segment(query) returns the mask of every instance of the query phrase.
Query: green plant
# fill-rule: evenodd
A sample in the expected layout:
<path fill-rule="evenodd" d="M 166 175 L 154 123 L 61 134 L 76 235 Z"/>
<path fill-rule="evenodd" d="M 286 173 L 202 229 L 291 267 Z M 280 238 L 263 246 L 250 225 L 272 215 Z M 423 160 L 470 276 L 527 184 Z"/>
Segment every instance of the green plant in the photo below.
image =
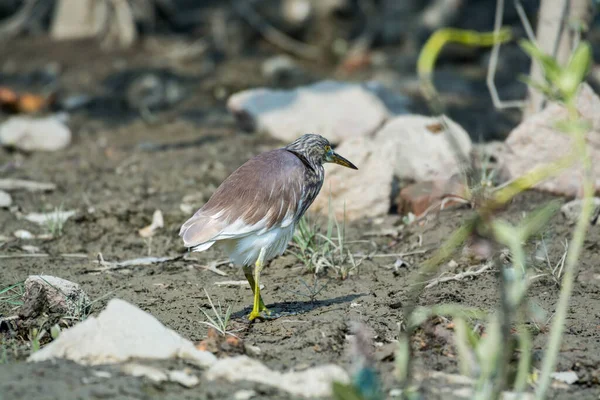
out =
<path fill-rule="evenodd" d="M 228 335 L 235 336 L 232 332 L 228 331 L 228 327 L 230 319 L 232 312 L 232 305 L 228 306 L 226 310 L 224 311 L 219 301 L 218 300 L 216 308 L 214 304 L 206 289 L 203 289 L 206 295 L 214 316 L 214 318 L 202 309 L 200 309 L 205 316 L 208 321 L 200 321 L 200 323 L 208 326 L 213 328 L 217 331 L 223 336 Z"/>
<path fill-rule="evenodd" d="M 53 212 L 47 214 L 45 222 L 47 232 L 53 237 L 57 237 L 62 236 L 63 232 L 64 225 L 66 221 L 62 214 L 63 210 L 62 204 L 58 207 L 54 208 Z"/>
<path fill-rule="evenodd" d="M 318 274 L 326 268 L 333 270 L 343 280 L 345 279 L 360 266 L 362 259 L 357 261 L 348 248 L 349 243 L 346 238 L 345 214 L 345 210 L 342 224 L 338 221 L 332 209 L 330 198 L 327 228 L 326 233 L 322 234 L 316 224 L 311 224 L 307 216 L 303 217 L 299 223 L 298 228 L 293 238 L 293 245 L 299 251 L 288 250 L 313 273 Z"/>
<path fill-rule="evenodd" d="M 560 66 L 551 57 L 544 54 L 532 43 L 521 42 L 523 49 L 544 68 L 543 82 L 527 82 L 552 100 L 563 104 L 568 114 L 567 118 L 557 123 L 556 128 L 572 137 L 573 147 L 567 155 L 552 163 L 534 168 L 522 176 L 501 187 L 485 191 L 473 203 L 475 211 L 410 278 L 412 285 L 403 311 L 410 322 L 399 339 L 397 361 L 397 374 L 405 389 L 411 388 L 412 366 L 413 357 L 409 339 L 416 328 L 417 299 L 428 281 L 453 254 L 472 237 L 487 241 L 494 251 L 508 247 L 511 256 L 509 262 L 496 261 L 496 268 L 499 272 L 500 309 L 487 318 L 485 338 L 478 338 L 472 335 L 465 321 L 455 314 L 457 345 L 462 372 L 473 376 L 477 379 L 472 399 L 497 399 L 508 386 L 508 372 L 512 348 L 511 344 L 513 327 L 517 337 L 520 356 L 513 388 L 519 393 L 525 390 L 530 379 L 531 334 L 525 324 L 529 311 L 526 294 L 530 282 L 524 244 L 541 230 L 558 209 L 558 204 L 553 202 L 530 214 L 517 225 L 512 225 L 500 217 L 507 203 L 520 193 L 533 187 L 546 178 L 556 176 L 577 163 L 583 166 L 583 195 L 581 212 L 570 243 L 565 248 L 564 261 L 551 268 L 552 275 L 560 282 L 560 294 L 536 390 L 536 399 L 545 398 L 556 362 L 577 264 L 593 208 L 591 199 L 594 191 L 589 150 L 585 140 L 591 125 L 582 119 L 576 107 L 577 93 L 591 65 L 591 49 L 588 43 L 581 41 L 566 66 Z M 436 102 L 436 112 L 441 110 L 440 103 Z M 427 46 L 422 51 L 432 51 Z"/>
<path fill-rule="evenodd" d="M 25 292 L 24 281 L 22 281 L 17 283 L 10 285 L 0 290 L 0 304 L 5 304 L 11 307 L 19 306 L 23 304 L 22 298 Z"/>

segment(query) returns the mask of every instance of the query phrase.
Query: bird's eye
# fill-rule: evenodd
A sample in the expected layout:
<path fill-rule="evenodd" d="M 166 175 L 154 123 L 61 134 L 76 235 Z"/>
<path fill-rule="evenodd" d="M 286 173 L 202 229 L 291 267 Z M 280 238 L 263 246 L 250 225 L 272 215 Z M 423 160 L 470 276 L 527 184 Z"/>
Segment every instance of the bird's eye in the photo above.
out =
<path fill-rule="evenodd" d="M 333 152 L 332 151 L 332 150 L 330 146 L 328 145 L 326 145 L 325 148 L 324 148 L 327 153 Z"/>

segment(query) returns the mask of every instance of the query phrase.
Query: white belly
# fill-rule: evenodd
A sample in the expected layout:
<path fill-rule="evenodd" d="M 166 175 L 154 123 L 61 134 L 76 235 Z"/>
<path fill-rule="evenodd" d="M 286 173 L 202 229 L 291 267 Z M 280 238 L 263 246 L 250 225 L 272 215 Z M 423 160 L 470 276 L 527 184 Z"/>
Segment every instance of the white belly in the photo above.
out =
<path fill-rule="evenodd" d="M 237 265 L 253 265 L 258 258 L 261 248 L 265 248 L 265 261 L 269 260 L 283 254 L 293 236 L 295 225 L 293 223 L 285 227 L 274 228 L 262 234 L 253 234 L 237 239 L 223 240 L 224 249 L 227 253 L 233 263 Z"/>

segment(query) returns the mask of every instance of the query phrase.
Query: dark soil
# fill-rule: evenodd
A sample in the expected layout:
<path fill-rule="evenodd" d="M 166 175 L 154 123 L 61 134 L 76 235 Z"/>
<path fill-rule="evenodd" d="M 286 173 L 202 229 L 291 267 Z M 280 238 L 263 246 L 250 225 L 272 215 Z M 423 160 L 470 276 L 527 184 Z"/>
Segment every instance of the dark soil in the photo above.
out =
<path fill-rule="evenodd" d="M 463 222 L 470 211 L 466 209 L 446 211 L 416 226 L 403 226 L 398 216 L 347 224 L 348 239 L 373 241 L 348 245 L 354 253 L 369 252 L 375 247 L 378 255 L 425 251 L 402 259 L 407 264 L 395 269 L 396 256 L 367 258 L 347 280 L 340 280 L 332 270 L 316 278 L 289 253 L 275 260 L 263 271 L 264 299 L 273 310 L 293 314 L 273 321 L 248 324 L 245 317 L 250 311 L 252 299 L 250 288 L 216 287 L 216 281 L 245 279 L 240 268 L 221 266 L 226 278 L 199 267 L 224 257 L 217 249 L 191 256 L 192 260 L 178 261 L 111 272 L 89 273 L 99 252 L 108 262 L 147 256 L 173 256 L 185 251 L 177 235 L 179 227 L 190 215 L 179 208 L 183 198 L 194 194 L 193 208 L 200 207 L 228 174 L 255 154 L 282 144 L 264 136 L 241 132 L 226 113 L 223 100 L 213 94 L 262 84 L 259 59 L 225 62 L 211 70 L 201 58 L 177 66 L 167 65 L 163 58 L 144 49 L 121 54 L 105 53 L 89 43 L 53 45 L 50 53 L 42 39 L 14 43 L 16 51 L 5 57 L 1 83 L 18 82 L 17 78 L 45 68 L 52 62 L 61 66 L 58 84 L 64 92 L 94 94 L 92 105 L 72 114 L 70 124 L 75 134 L 73 144 L 65 151 L 25 155 L 0 149 L 0 166 L 3 177 L 55 182 L 59 188 L 47 194 L 16 192 L 12 198 L 22 214 L 58 208 L 79 210 L 77 215 L 66 223 L 63 235 L 51 240 L 13 240 L 0 247 L 3 255 L 22 254 L 21 245 L 34 244 L 51 257 L 0 259 L 0 288 L 25 279 L 29 274 L 50 274 L 79 283 L 92 299 L 98 299 L 92 310 L 97 314 L 111 297 L 120 297 L 153 314 L 166 325 L 196 343 L 206 337 L 207 328 L 199 322 L 205 319 L 200 309 L 211 312 L 203 289 L 223 305 L 231 305 L 234 311 L 232 327 L 247 345 L 260 347 L 259 359 L 274 369 L 302 368 L 331 362 L 350 367 L 347 338 L 351 321 L 361 321 L 373 330 L 377 362 L 387 392 L 395 387 L 393 355 L 411 272 Z M 285 393 L 250 383 L 200 385 L 192 390 L 173 384 L 157 385 L 113 371 L 113 379 L 101 379 L 92 373 L 99 368 L 84 368 L 69 362 L 26 364 L 28 341 L 4 331 L 0 343 L 6 350 L 0 370 L 0 398 L 55 399 L 96 398 L 193 399 L 227 399 L 241 388 L 254 388 L 260 398 L 289 398 Z M 595 225 L 586 238 L 559 358 L 558 370 L 575 370 L 581 380 L 565 389 L 554 389 L 551 398 L 590 399 L 600 396 L 600 274 L 597 266 L 600 231 Z M 190 79 L 181 81 L 188 94 L 182 102 L 154 114 L 155 121 L 144 121 L 135 110 L 126 110 L 119 98 L 124 86 L 106 87 L 102 82 L 123 72 L 166 68 Z M 497 275 L 492 271 L 469 280 L 444 282 L 426 290 L 419 301 L 423 305 L 458 303 L 491 310 L 499 306 Z M 425 327 L 418 335 L 424 342 L 417 352 L 419 369 L 457 373 L 456 354 L 451 345 Z M 557 262 L 572 228 L 559 214 L 546 227 L 545 235 L 552 262 Z M 560 291 L 550 278 L 536 279 L 529 290 L 531 301 L 551 315 Z M 517 198 L 506 214 L 514 221 L 551 199 L 546 194 L 528 193 Z M 0 234 L 11 237 L 18 228 L 41 234 L 45 229 L 17 218 L 14 212 L 0 209 Z M 155 209 L 163 211 L 166 225 L 150 240 L 143 240 L 136 231 L 149 224 Z M 540 355 L 548 339 L 547 326 L 541 326 L 534 339 L 535 355 Z M 454 274 L 477 264 L 457 253 Z M 304 282 L 310 285 L 327 286 L 311 300 Z M 0 316 L 13 315 L 15 310 L 0 303 Z M 63 253 L 83 253 L 87 258 L 63 258 Z M 309 70 L 317 78 L 322 72 Z"/>

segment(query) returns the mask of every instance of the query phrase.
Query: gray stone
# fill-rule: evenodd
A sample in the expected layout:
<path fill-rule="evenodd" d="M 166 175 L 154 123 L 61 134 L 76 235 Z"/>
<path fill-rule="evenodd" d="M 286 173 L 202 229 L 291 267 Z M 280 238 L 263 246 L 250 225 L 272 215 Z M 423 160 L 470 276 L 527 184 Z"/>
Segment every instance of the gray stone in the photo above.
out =
<path fill-rule="evenodd" d="M 19 314 L 24 320 L 32 320 L 44 314 L 53 315 L 59 317 L 66 317 L 80 318 L 87 314 L 91 303 L 87 295 L 78 284 L 58 277 L 46 275 L 32 275 L 27 278 L 25 282 L 25 293 L 23 297 L 23 305 L 20 307 Z"/>
<path fill-rule="evenodd" d="M 328 214 L 330 197 L 333 210 L 339 221 L 344 215 L 347 220 L 384 215 L 389 211 L 396 193 L 394 185 L 395 179 L 414 181 L 441 181 L 449 179 L 460 171 L 459 159 L 450 144 L 450 137 L 455 139 L 457 151 L 462 158 L 469 159 L 472 146 L 469 136 L 458 124 L 446 117 L 450 132 L 444 131 L 439 125 L 439 119 L 417 115 L 402 115 L 391 119 L 372 138 L 358 137 L 343 142 L 336 148 L 336 152 L 349 159 L 358 167 L 357 171 L 333 165 L 326 165 L 326 175 L 323 188 L 310 210 L 324 214 Z"/>
<path fill-rule="evenodd" d="M 0 190 L 0 208 L 7 208 L 11 206 L 12 204 L 12 198 L 9 193 L 8 193 L 4 191 Z"/>
<path fill-rule="evenodd" d="M 567 155 L 573 148 L 573 143 L 571 137 L 555 128 L 557 122 L 567 117 L 567 109 L 559 104 L 550 104 L 544 110 L 527 118 L 511 132 L 506 141 L 504 150 L 500 155 L 500 168 L 503 178 L 509 180 L 519 177 L 536 167 L 552 163 Z M 582 118 L 590 123 L 591 129 L 587 136 L 587 141 L 591 159 L 595 186 L 596 190 L 600 189 L 600 99 L 587 84 L 584 84 L 577 98 L 577 108 Z M 547 179 L 535 186 L 535 189 L 566 196 L 576 196 L 580 194 L 582 183 L 582 171 L 580 163 L 576 162 L 573 166 L 563 171 L 555 177 Z"/>
<path fill-rule="evenodd" d="M 322 397 L 331 397 L 332 382 L 349 383 L 349 376 L 341 367 L 331 364 L 318 366 L 301 371 L 279 372 L 270 369 L 259 361 L 245 356 L 237 356 L 218 360 L 215 364 L 210 367 L 205 376 L 209 381 L 216 380 L 223 380 L 231 382 L 242 381 L 254 382 L 276 387 L 293 395 L 307 398 Z"/>
<path fill-rule="evenodd" d="M 11 118 L 0 126 L 0 145 L 16 148 L 25 151 L 57 151 L 65 148 L 71 143 L 71 131 L 65 124 L 55 117 L 51 117 L 37 118 L 25 116 L 16 116 Z"/>
<path fill-rule="evenodd" d="M 275 90 L 263 88 L 247 90 L 234 94 L 228 99 L 227 107 L 236 117 L 240 125 L 247 130 L 263 131 L 285 142 L 290 142 L 307 133 L 318 133 L 326 137 L 333 143 L 339 143 L 346 139 L 373 134 L 389 116 L 388 110 L 380 99 L 362 85 L 332 81 L 322 81 L 312 85 L 289 90 Z"/>
<path fill-rule="evenodd" d="M 196 349 L 192 342 L 182 337 L 174 331 L 166 327 L 152 315 L 121 299 L 111 299 L 104 310 L 96 317 L 91 316 L 73 327 L 62 332 L 58 338 L 40 350 L 31 355 L 27 360 L 36 362 L 59 358 L 68 359 L 84 365 L 92 365 L 111 364 L 123 362 L 133 359 L 172 359 L 179 358 L 201 366 L 210 366 L 216 361 L 216 357 L 210 353 Z"/>

